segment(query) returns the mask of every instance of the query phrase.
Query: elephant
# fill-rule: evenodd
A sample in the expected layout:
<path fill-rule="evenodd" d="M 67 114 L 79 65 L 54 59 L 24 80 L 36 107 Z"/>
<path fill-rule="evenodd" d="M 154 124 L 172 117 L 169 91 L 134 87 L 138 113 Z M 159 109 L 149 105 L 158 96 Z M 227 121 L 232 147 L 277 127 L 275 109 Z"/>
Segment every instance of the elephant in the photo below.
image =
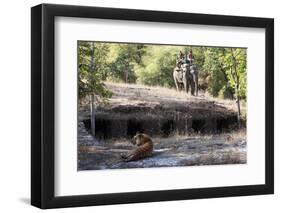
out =
<path fill-rule="evenodd" d="M 198 72 L 196 66 L 194 65 L 182 64 L 184 65 L 177 65 L 175 69 L 174 67 L 173 76 L 174 80 L 177 91 L 184 89 L 184 90 L 187 94 L 189 90 L 189 85 L 191 88 L 191 94 L 194 95 L 198 96 Z"/>
<path fill-rule="evenodd" d="M 179 65 L 179 64 L 174 68 L 173 75 L 173 76 L 175 84 L 177 91 L 184 89 L 185 92 L 188 93 L 189 87 L 189 74 L 188 67 L 184 65 Z"/>

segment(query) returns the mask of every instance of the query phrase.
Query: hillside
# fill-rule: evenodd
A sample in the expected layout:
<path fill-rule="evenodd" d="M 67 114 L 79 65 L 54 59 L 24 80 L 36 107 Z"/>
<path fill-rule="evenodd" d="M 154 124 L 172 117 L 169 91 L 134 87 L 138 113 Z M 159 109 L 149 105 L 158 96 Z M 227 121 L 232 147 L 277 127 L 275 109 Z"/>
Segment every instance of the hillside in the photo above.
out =
<path fill-rule="evenodd" d="M 235 101 L 214 99 L 207 95 L 200 92 L 198 98 L 182 92 L 178 92 L 173 89 L 158 87 L 150 87 L 141 85 L 131 84 L 106 83 L 106 87 L 113 92 L 113 96 L 111 97 L 106 105 L 101 104 L 97 106 L 96 113 L 96 135 L 100 138 L 105 138 L 133 136 L 138 131 L 146 132 L 151 135 L 169 135 L 175 131 L 181 134 L 185 134 L 194 132 L 209 133 L 225 132 L 237 127 L 237 120 L 235 108 Z M 89 110 L 88 105 L 84 105 L 80 110 L 80 120 L 84 120 L 87 128 L 89 125 Z"/>
<path fill-rule="evenodd" d="M 160 87 L 150 87 L 141 85 L 110 83 L 106 82 L 106 87 L 113 92 L 113 96 L 109 99 L 107 104 L 98 104 L 96 111 L 96 138 L 92 137 L 86 129 L 90 129 L 89 109 L 86 104 L 80 106 L 79 115 L 79 136 L 78 140 L 79 148 L 79 170 L 115 168 L 154 167 L 165 166 L 205 165 L 222 164 L 246 163 L 246 133 L 244 129 L 238 130 L 235 107 L 235 102 L 215 99 L 200 91 L 198 98 L 182 92 L 177 92 L 173 89 L 169 89 Z M 135 147 L 129 142 L 136 132 L 141 132 L 149 134 L 152 138 L 155 145 L 153 157 L 138 161 L 126 163 L 120 161 L 120 154 L 129 151 Z"/>

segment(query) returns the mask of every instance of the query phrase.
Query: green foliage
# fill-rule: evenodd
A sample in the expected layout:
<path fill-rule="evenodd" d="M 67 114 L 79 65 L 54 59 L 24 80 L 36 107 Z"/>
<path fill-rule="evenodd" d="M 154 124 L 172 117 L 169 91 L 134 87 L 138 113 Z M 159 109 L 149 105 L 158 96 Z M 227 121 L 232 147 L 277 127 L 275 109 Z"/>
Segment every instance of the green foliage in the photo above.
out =
<path fill-rule="evenodd" d="M 178 48 L 173 47 L 155 46 L 151 46 L 148 50 L 149 54 L 144 57 L 143 60 L 143 64 L 140 66 L 136 66 L 135 69 L 136 75 L 139 83 L 145 84 L 148 85 L 156 85 L 170 87 L 174 86 L 174 82 L 172 73 L 176 63 L 176 56 L 178 52 Z"/>
<path fill-rule="evenodd" d="M 79 94 L 79 98 L 82 98 L 88 95 L 94 94 L 100 97 L 102 101 L 106 101 L 112 94 L 109 90 L 106 89 L 102 81 L 105 77 L 106 70 L 107 68 L 107 64 L 105 58 L 107 51 L 107 46 L 100 44 L 95 46 L 93 42 L 80 41 L 78 43 L 78 78 Z"/>
<path fill-rule="evenodd" d="M 223 87 L 227 84 L 227 79 L 225 78 L 225 74 L 222 72 L 218 58 L 219 54 L 219 50 L 218 50 L 214 48 L 208 48 L 205 52 L 204 54 L 205 58 L 202 71 L 200 70 L 201 71 L 200 76 L 202 79 L 202 76 L 206 76 L 206 79 L 208 87 L 208 91 L 214 96 L 218 96 Z"/>
<path fill-rule="evenodd" d="M 109 69 L 110 75 L 109 79 L 113 80 L 114 81 L 119 81 L 129 83 L 135 83 L 136 81 L 136 77 L 135 73 L 134 68 L 137 65 L 141 65 L 142 63 L 142 57 L 145 52 L 145 47 L 144 45 L 136 44 L 112 44 L 112 46 L 111 51 L 112 49 L 111 55 L 113 59 L 110 60 Z"/>
<path fill-rule="evenodd" d="M 223 98 L 233 98 L 233 96 L 239 96 L 239 98 L 246 99 L 246 88 L 247 84 L 246 65 L 246 49 L 238 48 L 208 48 L 205 52 L 205 60 L 202 72 L 208 73 L 207 76 L 209 76 L 208 81 L 208 91 L 214 96 L 219 96 Z"/>

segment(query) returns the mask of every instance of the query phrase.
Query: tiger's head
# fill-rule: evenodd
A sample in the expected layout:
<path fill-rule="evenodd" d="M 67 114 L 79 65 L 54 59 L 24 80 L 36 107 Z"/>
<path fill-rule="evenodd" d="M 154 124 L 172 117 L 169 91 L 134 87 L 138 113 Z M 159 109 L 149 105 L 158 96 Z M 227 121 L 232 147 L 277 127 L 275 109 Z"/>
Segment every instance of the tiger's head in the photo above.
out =
<path fill-rule="evenodd" d="M 132 143 L 135 145 L 139 146 L 143 144 L 144 142 L 144 136 L 145 138 L 144 134 L 140 133 L 136 133 L 136 134 L 133 138 Z"/>

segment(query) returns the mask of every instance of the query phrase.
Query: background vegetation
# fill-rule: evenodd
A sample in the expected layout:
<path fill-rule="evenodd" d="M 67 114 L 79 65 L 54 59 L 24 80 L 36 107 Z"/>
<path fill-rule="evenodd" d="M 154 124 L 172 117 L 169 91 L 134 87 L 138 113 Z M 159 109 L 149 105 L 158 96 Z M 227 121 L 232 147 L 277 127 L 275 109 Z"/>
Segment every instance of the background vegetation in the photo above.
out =
<path fill-rule="evenodd" d="M 148 85 L 170 87 L 174 87 L 173 70 L 176 64 L 176 58 L 180 50 L 185 53 L 192 50 L 199 73 L 199 83 L 200 87 L 206 89 L 212 96 L 227 99 L 235 99 L 239 102 L 241 99 L 246 100 L 247 96 L 246 91 L 247 84 L 246 65 L 246 49 L 242 48 L 197 47 L 193 46 L 179 46 L 157 45 L 131 44 L 78 41 L 78 48 L 79 89 L 79 97 L 83 97 L 89 94 L 94 94 L 103 100 L 111 96 L 112 93 L 105 88 L 103 81 L 107 80 L 116 82 L 137 83 Z"/>

